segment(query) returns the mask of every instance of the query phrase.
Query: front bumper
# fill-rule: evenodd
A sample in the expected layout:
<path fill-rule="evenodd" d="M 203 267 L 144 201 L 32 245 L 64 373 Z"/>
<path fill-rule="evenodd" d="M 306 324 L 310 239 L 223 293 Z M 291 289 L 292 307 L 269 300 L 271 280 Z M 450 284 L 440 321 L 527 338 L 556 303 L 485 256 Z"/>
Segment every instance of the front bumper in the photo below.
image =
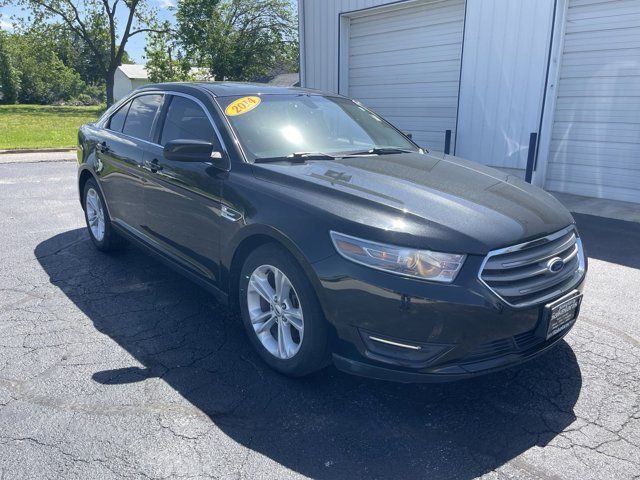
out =
<path fill-rule="evenodd" d="M 558 343 L 571 329 L 566 329 L 550 339 L 546 339 L 546 321 L 543 317 L 544 304 L 518 309 L 505 304 L 479 280 L 477 275 L 483 260 L 481 256 L 469 256 L 454 284 L 436 284 L 380 272 L 348 261 L 336 255 L 313 264 L 320 283 L 318 294 L 325 316 L 334 328 L 333 360 L 337 368 L 355 374 L 387 380 L 410 382 L 450 381 L 488 373 L 521 363 L 542 354 Z M 573 290 L 583 291 L 584 277 L 567 292 L 559 293 L 558 298 Z"/>

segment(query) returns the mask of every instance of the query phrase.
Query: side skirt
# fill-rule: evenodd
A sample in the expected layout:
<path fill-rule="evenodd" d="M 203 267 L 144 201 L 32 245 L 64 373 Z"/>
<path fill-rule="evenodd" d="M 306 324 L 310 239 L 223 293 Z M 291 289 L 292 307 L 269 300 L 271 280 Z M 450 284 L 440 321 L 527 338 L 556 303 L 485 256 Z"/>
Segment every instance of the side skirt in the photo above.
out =
<path fill-rule="evenodd" d="M 199 285 L 211 293 L 217 301 L 225 306 L 229 306 L 229 295 L 218 287 L 212 284 L 195 273 L 174 260 L 163 252 L 151 246 L 135 235 L 113 221 L 112 225 L 117 232 L 159 260 L 166 265 L 195 283 Z"/>

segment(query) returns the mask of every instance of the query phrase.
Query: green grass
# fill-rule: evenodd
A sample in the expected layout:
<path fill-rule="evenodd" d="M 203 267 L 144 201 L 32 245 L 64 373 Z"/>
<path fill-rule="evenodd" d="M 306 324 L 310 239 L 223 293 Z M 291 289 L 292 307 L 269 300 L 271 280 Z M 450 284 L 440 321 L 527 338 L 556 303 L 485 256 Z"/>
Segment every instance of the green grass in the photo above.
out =
<path fill-rule="evenodd" d="M 93 121 L 103 112 L 104 106 L 79 107 L 69 106 L 17 105 L 0 105 L 0 149 L 62 148 L 67 147 L 75 147 L 77 140 L 77 132 L 80 125 Z"/>

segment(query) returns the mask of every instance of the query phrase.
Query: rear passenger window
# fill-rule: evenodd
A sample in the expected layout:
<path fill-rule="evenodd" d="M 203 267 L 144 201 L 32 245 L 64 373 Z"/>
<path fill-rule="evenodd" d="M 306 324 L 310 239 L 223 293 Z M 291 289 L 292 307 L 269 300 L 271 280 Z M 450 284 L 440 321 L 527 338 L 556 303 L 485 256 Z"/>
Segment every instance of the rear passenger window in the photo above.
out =
<path fill-rule="evenodd" d="M 124 134 L 147 141 L 151 141 L 151 131 L 154 119 L 162 100 L 162 95 L 144 95 L 135 98 L 132 102 L 125 120 L 123 131 Z"/>
<path fill-rule="evenodd" d="M 109 121 L 108 129 L 119 132 L 122 132 L 122 130 L 125 120 L 130 104 L 130 102 L 128 102 L 123 106 L 113 115 L 111 117 Z"/>
<path fill-rule="evenodd" d="M 173 96 L 167 112 L 163 128 L 160 142 L 163 146 L 169 141 L 178 139 L 195 140 L 201 140 L 214 143 L 217 143 L 216 136 L 210 121 L 201 107 L 195 102 L 189 99 L 179 96 Z"/>

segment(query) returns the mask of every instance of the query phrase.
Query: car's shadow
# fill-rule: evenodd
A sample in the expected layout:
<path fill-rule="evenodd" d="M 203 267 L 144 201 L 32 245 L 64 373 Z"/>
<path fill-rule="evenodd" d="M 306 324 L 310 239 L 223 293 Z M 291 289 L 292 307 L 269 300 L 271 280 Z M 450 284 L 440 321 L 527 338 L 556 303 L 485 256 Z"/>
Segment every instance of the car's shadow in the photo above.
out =
<path fill-rule="evenodd" d="M 495 469 L 537 444 L 543 446 L 575 420 L 573 409 L 581 389 L 581 373 L 572 349 L 564 342 L 544 356 L 518 368 L 467 381 L 447 384 L 401 385 L 348 376 L 330 367 L 305 379 L 287 379 L 268 369 L 251 349 L 238 321 L 201 289 L 133 247 L 111 256 L 95 251 L 83 230 L 72 230 L 46 240 L 37 246 L 35 254 L 52 282 L 88 316 L 99 331 L 109 336 L 143 365 L 93 373 L 93 380 L 105 385 L 143 381 L 150 377 L 159 377 L 210 418 L 228 437 L 293 470 L 314 478 L 472 478 Z"/>

